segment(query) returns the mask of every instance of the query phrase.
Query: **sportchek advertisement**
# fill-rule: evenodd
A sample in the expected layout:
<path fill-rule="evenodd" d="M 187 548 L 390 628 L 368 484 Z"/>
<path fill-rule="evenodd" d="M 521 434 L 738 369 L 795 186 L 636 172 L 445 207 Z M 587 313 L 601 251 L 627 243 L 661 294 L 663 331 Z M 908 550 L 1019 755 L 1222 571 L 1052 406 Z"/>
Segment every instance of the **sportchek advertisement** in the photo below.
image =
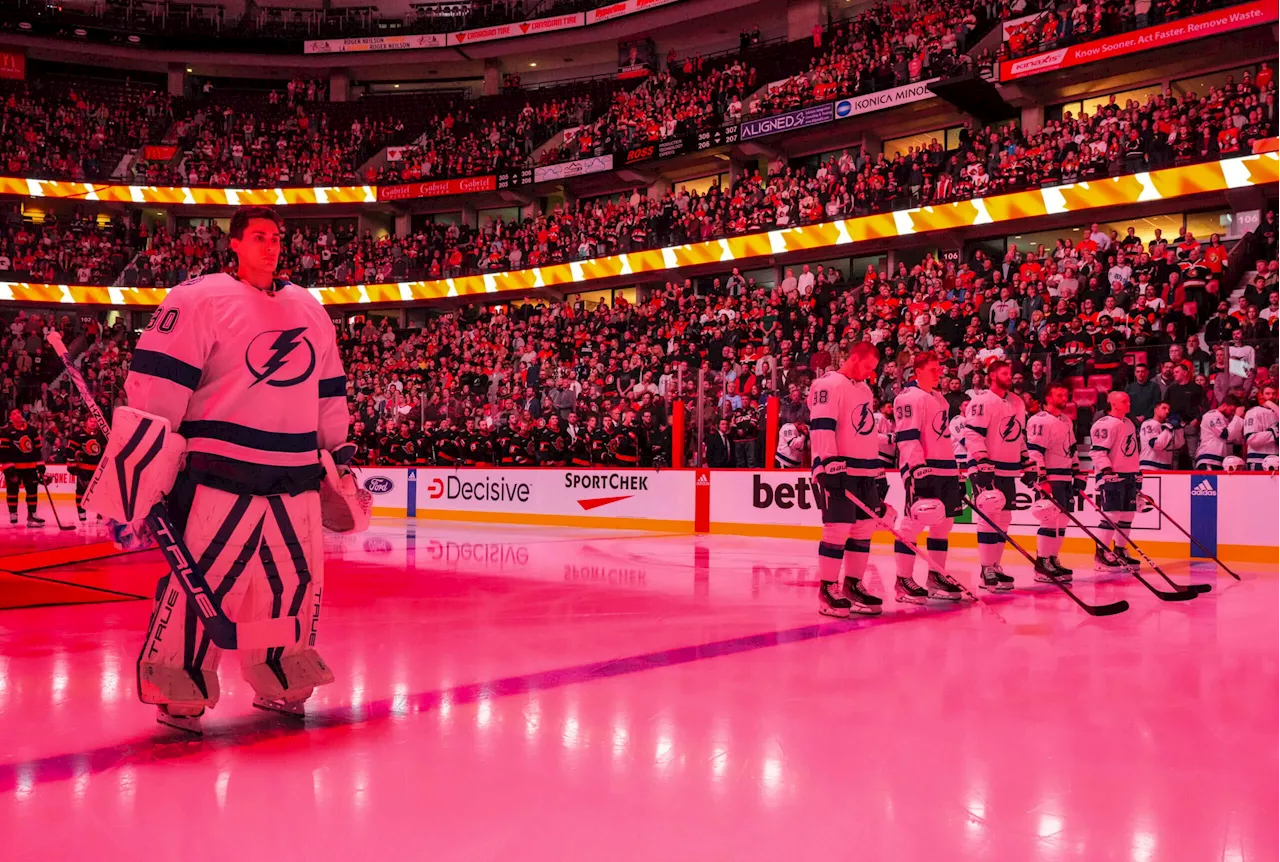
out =
<path fill-rule="evenodd" d="M 378 201 L 390 201 L 492 191 L 497 188 L 497 179 L 495 175 L 456 179 L 436 180 L 389 186 L 378 186 Z"/>
<path fill-rule="evenodd" d="M 848 119 L 860 115 L 870 113 L 924 100 L 935 98 L 935 94 L 928 88 L 932 84 L 942 79 L 934 78 L 882 91 L 839 100 L 835 102 L 834 115 L 836 120 Z"/>
<path fill-rule="evenodd" d="M 1000 81 L 1008 81 L 1143 51 L 1155 49 L 1247 28 L 1276 22 L 1278 18 L 1277 4 L 1272 0 L 1256 0 L 1252 2 L 1198 15 L 1161 25 L 1019 59 L 1003 61 L 1000 66 Z"/>

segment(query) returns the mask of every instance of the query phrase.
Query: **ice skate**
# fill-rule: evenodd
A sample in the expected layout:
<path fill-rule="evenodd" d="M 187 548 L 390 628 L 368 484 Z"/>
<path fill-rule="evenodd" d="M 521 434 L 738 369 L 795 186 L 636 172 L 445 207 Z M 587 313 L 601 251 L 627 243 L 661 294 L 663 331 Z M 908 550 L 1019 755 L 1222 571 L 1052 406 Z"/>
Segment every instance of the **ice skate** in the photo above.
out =
<path fill-rule="evenodd" d="M 294 717 L 301 718 L 305 716 L 305 705 L 306 697 L 294 700 L 285 700 L 270 698 L 262 696 L 256 696 L 253 702 L 253 707 L 264 710 L 276 712 Z M 306 694 L 309 698 L 310 692 Z"/>
<path fill-rule="evenodd" d="M 834 581 L 821 581 L 820 594 L 819 614 L 841 618 L 849 617 L 852 607 L 851 602 L 839 594 L 839 589 Z"/>
<path fill-rule="evenodd" d="M 86 522 L 87 518 L 86 512 L 82 509 L 78 509 L 77 512 L 78 520 L 82 523 Z"/>
<path fill-rule="evenodd" d="M 16 528 L 18 525 L 18 516 L 15 514 L 10 514 L 10 526 Z"/>
<path fill-rule="evenodd" d="M 1117 556 L 1110 550 L 1100 545 L 1095 552 L 1094 562 L 1096 569 L 1107 570 L 1117 570 L 1123 568 L 1125 564 L 1121 562 Z"/>
<path fill-rule="evenodd" d="M 29 528 L 37 528 L 42 527 L 45 523 L 44 519 L 41 518 L 34 514 L 29 514 L 27 519 L 26 526 Z"/>
<path fill-rule="evenodd" d="M 930 571 L 927 580 L 927 596 L 931 599 L 938 599 L 950 601 L 957 601 L 963 598 L 964 594 L 958 583 L 948 576 L 938 572 Z"/>
<path fill-rule="evenodd" d="M 162 704 L 157 707 L 157 722 L 161 724 L 198 736 L 202 735 L 201 718 L 204 712 L 204 707 L 188 707 Z"/>
<path fill-rule="evenodd" d="M 1120 566 L 1137 571 L 1141 565 L 1139 560 L 1128 553 L 1127 548 L 1122 547 L 1115 549 L 1113 553 Z"/>
<path fill-rule="evenodd" d="M 881 613 L 883 603 L 880 598 L 865 591 L 858 579 L 851 577 L 845 577 L 843 581 L 843 588 L 841 594 L 850 604 L 852 613 L 867 615 L 877 615 Z"/>
<path fill-rule="evenodd" d="M 930 594 L 909 576 L 899 576 L 895 584 L 895 595 L 897 601 L 907 603 L 924 604 Z"/>
<path fill-rule="evenodd" d="M 1013 587 L 1013 579 L 1001 571 L 997 565 L 981 567 L 981 587 L 992 592 L 1010 591 Z"/>
<path fill-rule="evenodd" d="M 1060 560 L 1058 556 L 1054 555 L 1049 558 L 1053 566 L 1061 575 L 1065 575 L 1069 581 L 1073 574 L 1073 570 L 1065 566 Z"/>
<path fill-rule="evenodd" d="M 1042 583 L 1068 583 L 1073 579 L 1069 570 L 1065 571 L 1056 566 L 1052 557 L 1037 557 L 1035 565 L 1035 581 Z"/>

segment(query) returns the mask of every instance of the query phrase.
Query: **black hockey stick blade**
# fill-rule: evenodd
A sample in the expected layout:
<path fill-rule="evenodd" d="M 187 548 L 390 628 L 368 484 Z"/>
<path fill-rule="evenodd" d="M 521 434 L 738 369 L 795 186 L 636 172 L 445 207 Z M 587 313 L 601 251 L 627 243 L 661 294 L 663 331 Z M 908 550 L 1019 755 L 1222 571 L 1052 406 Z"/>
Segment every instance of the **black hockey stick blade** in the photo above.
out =
<path fill-rule="evenodd" d="M 1065 590 L 1068 594 L 1072 596 L 1086 613 L 1092 616 L 1106 616 L 1115 615 L 1129 610 L 1129 603 L 1123 599 L 1109 604 L 1101 605 L 1091 605 L 1086 603 L 1074 596 L 1069 590 Z"/>
<path fill-rule="evenodd" d="M 1137 572 L 1132 570 L 1131 574 L 1150 591 L 1163 601 L 1171 602 L 1191 600 L 1202 594 L 1200 591 L 1188 589 L 1186 590 L 1164 591 L 1157 588 L 1150 583 Z"/>

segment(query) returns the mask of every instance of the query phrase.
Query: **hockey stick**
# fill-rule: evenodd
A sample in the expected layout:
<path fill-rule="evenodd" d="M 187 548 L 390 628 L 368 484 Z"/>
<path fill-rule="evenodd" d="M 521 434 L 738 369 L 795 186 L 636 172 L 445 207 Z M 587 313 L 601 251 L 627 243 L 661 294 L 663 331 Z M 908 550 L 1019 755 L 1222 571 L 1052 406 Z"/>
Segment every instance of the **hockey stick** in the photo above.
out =
<path fill-rule="evenodd" d="M 47 484 L 41 481 L 43 487 L 55 521 L 59 529 L 65 531 L 76 529 L 74 525 L 63 525 L 60 518 Z"/>
<path fill-rule="evenodd" d="M 1150 496 L 1142 494 L 1141 498 L 1146 501 L 1172 525 L 1185 535 L 1200 551 L 1214 560 L 1216 564 L 1237 580 L 1241 580 L 1241 576 L 1236 573 L 1224 563 L 1215 555 L 1209 552 L 1207 548 L 1202 544 L 1185 528 L 1171 518 Z"/>
<path fill-rule="evenodd" d="M 1057 580 L 1052 581 L 1087 613 L 1093 616 L 1107 616 L 1121 613 L 1129 609 L 1129 603 L 1123 599 L 1116 602 L 1104 605 L 1092 605 L 1082 600 L 1065 584 Z M 1034 566 L 1036 562 L 1034 557 L 1016 542 L 1012 538 L 1006 531 L 1001 528 L 967 496 L 962 495 L 962 499 L 993 529 L 1009 544 Z"/>
<path fill-rule="evenodd" d="M 859 508 L 887 531 L 894 536 L 896 540 L 911 549 L 914 554 L 926 563 L 927 569 L 931 569 L 944 575 L 957 585 L 967 598 L 975 602 L 979 601 L 978 597 L 953 575 L 944 568 L 934 563 L 918 546 L 915 542 L 909 540 L 885 519 L 878 515 L 874 511 L 855 495 L 846 491 L 846 495 Z"/>
<path fill-rule="evenodd" d="M 297 617 L 291 616 L 262 621 L 238 623 L 232 621 L 222 612 L 217 595 L 210 590 L 203 574 L 172 521 L 163 502 L 156 502 L 146 515 L 145 522 L 155 539 L 172 572 L 177 578 L 214 644 L 221 649 L 250 649 L 288 646 L 301 639 L 301 622 Z M 51 331 L 46 338 L 67 369 L 68 374 L 84 399 L 88 410 L 107 434 L 111 426 L 93 397 L 85 380 L 72 363 L 60 335 Z"/>
<path fill-rule="evenodd" d="M 1211 585 L 1205 584 L 1181 585 L 1172 581 L 1136 543 L 1134 543 L 1126 531 L 1122 531 L 1101 509 L 1099 505 L 1089 496 L 1081 492 L 1079 496 L 1090 504 L 1107 526 L 1121 536 L 1125 542 L 1134 547 L 1146 563 L 1164 579 L 1175 591 L 1171 593 L 1159 589 L 1150 584 L 1136 569 L 1130 569 L 1131 574 L 1153 593 L 1165 601 L 1186 601 L 1212 589 Z M 1100 542 L 1099 547 L 1104 547 Z"/>
<path fill-rule="evenodd" d="M 1096 547 L 1106 550 L 1104 543 L 1071 512 L 1054 498 L 1048 488 L 1040 488 L 1041 492 L 1077 527 L 1095 542 Z M 1195 584 L 1184 587 L 1177 584 L 1167 577 L 1135 544 L 1134 546 L 1154 569 L 1164 577 L 1166 581 L 1180 592 L 1189 592 L 1196 595 L 1209 591 L 1210 585 Z M 1115 531 L 1120 532 L 1111 521 L 1099 513 Z M 1152 590 L 1162 598 L 1169 594 L 1156 590 Z M 1126 540 L 1132 544 L 1132 540 L 1125 536 Z M 1178 600 L 1171 597 L 1169 600 Z M 1080 496 L 1085 496 L 1082 492 Z"/>

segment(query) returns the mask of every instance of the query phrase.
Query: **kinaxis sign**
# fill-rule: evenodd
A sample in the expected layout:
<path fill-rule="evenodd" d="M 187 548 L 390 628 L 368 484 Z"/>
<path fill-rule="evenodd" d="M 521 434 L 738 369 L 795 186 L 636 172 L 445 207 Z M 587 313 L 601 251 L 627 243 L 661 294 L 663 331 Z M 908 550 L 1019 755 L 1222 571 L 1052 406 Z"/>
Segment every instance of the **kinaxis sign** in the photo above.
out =
<path fill-rule="evenodd" d="M 525 524 L 647 530 L 683 533 L 699 532 L 814 540 L 821 535 L 821 517 L 808 472 L 796 470 L 574 470 L 558 468 L 493 469 L 361 468 L 360 483 L 374 494 L 375 515 L 500 524 Z M 1218 554 L 1241 560 L 1271 562 L 1277 557 L 1275 526 L 1280 517 L 1274 477 L 1264 474 L 1212 474 L 1166 473 L 1146 477 L 1144 489 L 1168 515 L 1152 510 L 1140 513 L 1134 523 L 1135 538 L 1154 554 L 1195 557 L 1178 525 L 1189 528 L 1199 541 Z M 1017 539 L 1032 543 L 1038 526 L 1029 513 L 1031 497 L 1020 486 L 1011 531 Z M 966 509 L 951 534 L 957 546 L 974 545 L 977 531 L 974 515 Z M 897 474 L 890 474 L 889 504 L 901 511 L 904 492 Z M 1090 545 L 1077 528 L 1069 528 L 1068 552 L 1087 552 Z M 1098 514 L 1087 508 L 1077 516 L 1090 528 L 1099 524 Z"/>

